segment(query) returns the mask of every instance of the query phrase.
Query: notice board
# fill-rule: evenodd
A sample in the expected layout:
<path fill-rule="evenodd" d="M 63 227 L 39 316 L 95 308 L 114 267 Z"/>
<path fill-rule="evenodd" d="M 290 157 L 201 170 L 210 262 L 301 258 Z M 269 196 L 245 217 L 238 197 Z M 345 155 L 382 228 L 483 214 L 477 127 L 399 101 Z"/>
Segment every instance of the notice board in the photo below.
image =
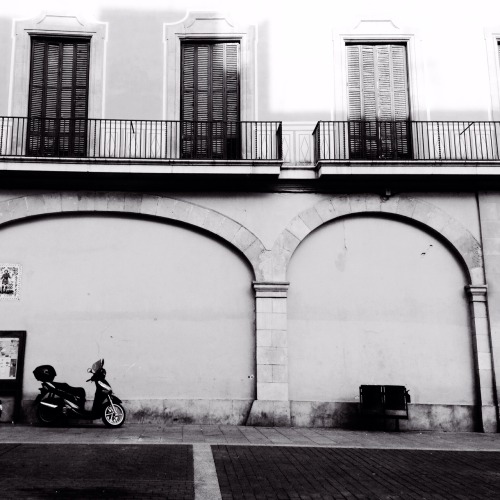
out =
<path fill-rule="evenodd" d="M 23 375 L 24 369 L 24 359 L 26 336 L 26 331 L 0 331 L 0 399 L 7 397 L 12 403 L 8 401 L 4 401 L 3 408 L 3 414 L 0 421 L 16 421 L 20 418 L 20 413 L 22 397 Z"/>

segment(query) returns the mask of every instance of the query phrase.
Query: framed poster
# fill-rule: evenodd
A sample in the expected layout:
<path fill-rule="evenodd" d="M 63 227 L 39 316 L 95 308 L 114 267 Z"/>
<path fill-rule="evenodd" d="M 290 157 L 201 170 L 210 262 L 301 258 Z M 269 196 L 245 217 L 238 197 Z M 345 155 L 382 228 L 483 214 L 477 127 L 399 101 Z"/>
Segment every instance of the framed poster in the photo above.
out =
<path fill-rule="evenodd" d="M 15 336 L 7 337 L 0 336 L 0 379 L 5 380 L 15 380 L 17 376 L 17 370 L 19 355 L 20 338 Z"/>
<path fill-rule="evenodd" d="M 7 419 L 13 421 L 18 420 L 20 413 L 22 394 L 23 374 L 26 332 L 24 331 L 0 331 L 0 398 L 3 396 L 14 397 L 11 414 Z"/>

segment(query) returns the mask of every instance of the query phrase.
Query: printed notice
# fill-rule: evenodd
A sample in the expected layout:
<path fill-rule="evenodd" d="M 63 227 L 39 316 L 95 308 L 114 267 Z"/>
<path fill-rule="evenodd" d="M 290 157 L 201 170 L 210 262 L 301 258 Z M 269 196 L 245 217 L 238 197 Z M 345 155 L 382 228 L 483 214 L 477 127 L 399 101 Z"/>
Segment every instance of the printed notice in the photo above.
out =
<path fill-rule="evenodd" d="M 20 299 L 19 290 L 20 282 L 21 266 L 17 264 L 0 264 L 0 299 Z"/>
<path fill-rule="evenodd" d="M 15 379 L 17 372 L 18 355 L 19 349 L 19 338 L 10 338 L 0 338 L 0 379 Z"/>

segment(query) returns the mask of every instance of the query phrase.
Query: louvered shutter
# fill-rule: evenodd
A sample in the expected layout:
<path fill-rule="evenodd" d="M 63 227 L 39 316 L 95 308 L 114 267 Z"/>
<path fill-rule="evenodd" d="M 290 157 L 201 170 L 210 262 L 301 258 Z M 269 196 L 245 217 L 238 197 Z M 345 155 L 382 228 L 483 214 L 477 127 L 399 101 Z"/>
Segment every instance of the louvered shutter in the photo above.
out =
<path fill-rule="evenodd" d="M 411 149 L 409 119 L 410 114 L 409 105 L 408 84 L 407 61 L 406 47 L 402 45 L 393 45 L 391 48 L 392 78 L 393 86 L 393 110 L 395 122 L 395 127 L 393 133 L 393 142 L 395 145 L 396 153 L 399 158 L 409 157 Z"/>
<path fill-rule="evenodd" d="M 225 56 L 226 65 L 225 78 L 225 90 L 226 112 L 225 120 L 227 121 L 226 138 L 226 155 L 228 159 L 237 159 L 241 156 L 240 118 L 239 73 L 239 44 L 235 43 L 226 43 L 225 48 L 226 53 Z"/>
<path fill-rule="evenodd" d="M 181 110 L 182 145 L 181 149 L 183 158 L 235 158 L 240 155 L 239 136 L 239 94 L 239 43 L 211 43 L 186 43 L 182 45 Z"/>
<path fill-rule="evenodd" d="M 182 104 L 181 121 L 182 119 L 181 128 L 182 139 L 181 150 L 181 154 L 183 158 L 189 158 L 193 157 L 195 136 L 194 132 L 195 108 L 195 55 L 196 47 L 193 45 L 182 45 L 182 79 L 181 98 Z"/>
<path fill-rule="evenodd" d="M 348 87 L 349 109 L 349 120 L 354 120 L 349 125 L 349 135 L 351 158 L 356 159 L 361 159 L 373 158 L 377 151 L 377 92 L 375 66 L 375 53 L 374 46 L 366 45 L 352 45 L 347 47 L 348 53 Z"/>
<path fill-rule="evenodd" d="M 29 129 L 28 144 L 29 154 L 49 156 L 84 156 L 86 152 L 89 65 L 90 45 L 89 41 L 84 39 L 65 40 L 32 38 L 32 49 L 29 106 Z"/>
<path fill-rule="evenodd" d="M 225 52 L 225 44 L 218 43 L 211 46 L 212 50 L 212 68 L 211 81 L 212 85 L 211 100 L 212 107 L 211 120 L 213 121 L 212 128 L 212 156 L 215 158 L 224 158 L 224 151 L 225 129 L 226 125 L 224 122 L 226 114 L 227 104 L 225 97 L 225 65 L 226 61 Z"/>
<path fill-rule="evenodd" d="M 348 100 L 350 157 L 356 159 L 405 158 L 409 153 L 409 133 L 407 121 L 409 117 L 408 90 L 406 59 L 406 49 L 404 45 L 390 45 L 360 44 L 347 46 L 348 78 Z"/>

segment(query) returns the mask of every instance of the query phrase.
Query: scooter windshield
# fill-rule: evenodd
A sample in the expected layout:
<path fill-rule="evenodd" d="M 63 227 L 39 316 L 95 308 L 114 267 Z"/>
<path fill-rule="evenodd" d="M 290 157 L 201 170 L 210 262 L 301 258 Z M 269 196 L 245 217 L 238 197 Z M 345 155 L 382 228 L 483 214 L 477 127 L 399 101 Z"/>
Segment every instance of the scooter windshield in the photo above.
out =
<path fill-rule="evenodd" d="M 93 373 L 97 373 L 100 369 L 101 370 L 104 364 L 104 359 L 100 359 L 93 364 L 91 369 Z"/>

